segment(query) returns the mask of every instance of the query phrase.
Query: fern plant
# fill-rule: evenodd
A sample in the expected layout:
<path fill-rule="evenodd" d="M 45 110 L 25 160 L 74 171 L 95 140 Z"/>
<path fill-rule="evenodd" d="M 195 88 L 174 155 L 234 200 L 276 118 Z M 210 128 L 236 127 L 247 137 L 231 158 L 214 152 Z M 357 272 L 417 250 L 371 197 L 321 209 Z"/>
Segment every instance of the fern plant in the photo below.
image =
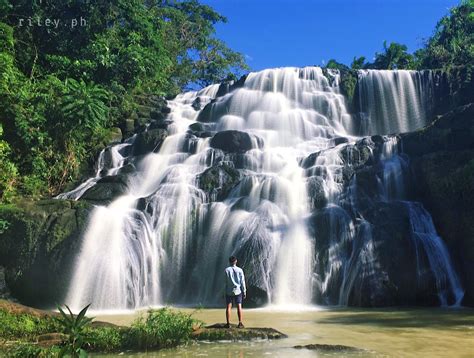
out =
<path fill-rule="evenodd" d="M 63 100 L 63 111 L 66 118 L 70 121 L 72 128 L 77 127 L 84 127 L 88 129 L 93 130 L 104 126 L 107 122 L 109 109 L 106 104 L 109 98 L 109 93 L 103 88 L 93 83 L 87 83 L 82 80 L 78 81 L 71 79 L 66 80 L 67 90 Z"/>
<path fill-rule="evenodd" d="M 65 306 L 69 313 L 66 313 L 59 305 L 58 308 L 61 317 L 57 317 L 56 320 L 62 328 L 64 334 L 68 336 L 67 342 L 61 350 L 60 357 L 69 356 L 73 358 L 82 357 L 87 357 L 87 353 L 83 348 L 85 341 L 85 330 L 90 323 L 92 322 L 93 318 L 86 317 L 86 313 L 90 305 L 90 304 L 81 310 L 79 314 L 76 317 L 67 305 Z"/>

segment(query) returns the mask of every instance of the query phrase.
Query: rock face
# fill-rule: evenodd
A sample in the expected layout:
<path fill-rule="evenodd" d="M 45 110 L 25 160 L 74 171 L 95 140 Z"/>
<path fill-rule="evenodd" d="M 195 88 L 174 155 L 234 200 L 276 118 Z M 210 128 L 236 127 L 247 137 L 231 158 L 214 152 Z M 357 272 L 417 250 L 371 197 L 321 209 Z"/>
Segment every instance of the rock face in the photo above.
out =
<path fill-rule="evenodd" d="M 411 156 L 411 167 L 416 179 L 418 196 L 431 214 L 435 225 L 440 235 L 446 242 L 452 253 L 456 267 L 461 276 L 465 290 L 463 305 L 474 306 L 474 239 L 474 103 L 458 108 L 440 117 L 425 129 L 418 131 L 401 135 L 404 152 Z"/>
<path fill-rule="evenodd" d="M 5 277 L 7 285 L 12 294 L 23 303 L 34 306 L 52 306 L 63 299 L 68 286 L 71 265 L 81 244 L 80 239 L 82 233 L 85 228 L 92 206 L 86 202 L 77 202 L 65 200 L 44 200 L 40 201 L 24 201 L 15 205 L 4 205 L 0 207 L 0 218 L 8 223 L 8 227 L 0 236 L 0 266 L 5 267 Z"/>
<path fill-rule="evenodd" d="M 222 150 L 228 153 L 243 153 L 253 148 L 254 144 L 251 135 L 245 132 L 241 132 L 236 130 L 229 130 L 216 133 L 212 138 L 210 142 L 211 147 Z"/>

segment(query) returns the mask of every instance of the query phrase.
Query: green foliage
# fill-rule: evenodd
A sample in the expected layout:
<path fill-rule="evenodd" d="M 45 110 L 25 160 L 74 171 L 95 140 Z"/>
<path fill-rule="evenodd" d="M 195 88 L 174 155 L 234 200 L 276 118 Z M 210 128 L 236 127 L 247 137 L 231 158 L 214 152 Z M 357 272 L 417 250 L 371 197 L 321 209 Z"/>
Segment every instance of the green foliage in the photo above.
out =
<path fill-rule="evenodd" d="M 133 323 L 127 337 L 128 345 L 135 348 L 142 349 L 173 347 L 186 342 L 190 339 L 194 326 L 199 323 L 191 317 L 191 314 L 186 314 L 178 311 L 174 311 L 168 308 L 163 308 L 156 310 L 149 310 L 146 318 L 140 317 Z"/>
<path fill-rule="evenodd" d="M 106 126 L 107 122 L 108 109 L 107 104 L 109 95 L 106 90 L 92 83 L 86 84 L 83 80 L 77 81 L 70 78 L 67 82 L 67 89 L 63 99 L 63 104 L 62 109 L 69 128 L 65 128 L 69 133 L 74 134 L 78 128 L 82 128 L 87 129 L 91 132 Z"/>
<path fill-rule="evenodd" d="M 11 158 L 11 149 L 7 141 L 2 140 L 3 128 L 0 122 L 0 200 L 5 202 L 9 202 L 16 192 L 16 188 L 15 185 L 18 179 L 18 171 L 16 166 Z M 0 220 L 0 234 L 2 231 L 2 224 Z"/>
<path fill-rule="evenodd" d="M 452 8 L 449 14 L 443 17 L 437 24 L 433 36 L 428 39 L 424 48 L 416 52 L 416 56 L 418 57 L 419 67 L 428 68 L 446 68 L 456 66 L 472 65 L 474 62 L 474 0 L 468 0 L 462 2 L 459 6 Z"/>
<path fill-rule="evenodd" d="M 58 309 L 61 315 L 59 318 L 55 318 L 65 334 L 68 335 L 68 342 L 61 348 L 61 353 L 69 355 L 72 357 L 80 357 L 87 356 L 87 354 L 83 347 L 86 342 L 85 339 L 85 330 L 92 321 L 94 319 L 85 316 L 90 304 L 83 308 L 77 316 L 75 316 L 66 304 L 66 309 L 68 310 L 68 314 L 60 307 L 58 305 Z"/>
<path fill-rule="evenodd" d="M 84 339 L 87 344 L 88 350 L 99 352 L 115 352 L 119 351 L 124 348 L 127 330 L 119 328 L 113 327 L 100 327 L 96 328 L 89 328 L 85 330 L 84 335 Z"/>
<path fill-rule="evenodd" d="M 412 55 L 407 52 L 407 46 L 405 45 L 393 42 L 387 46 L 387 42 L 384 40 L 383 47 L 384 51 L 381 53 L 375 53 L 375 60 L 373 66 L 377 69 L 386 69 L 390 70 L 397 69 L 412 69 L 414 66 L 414 59 Z"/>
<path fill-rule="evenodd" d="M 58 329 L 58 326 L 52 318 L 48 317 L 43 317 L 41 318 L 27 314 L 17 314 L 19 315 L 12 314 L 4 310 L 0 310 L 0 337 L 4 339 L 15 339 L 20 338 L 33 340 L 38 335 L 53 332 Z"/>
<path fill-rule="evenodd" d="M 361 69 L 366 68 L 367 64 L 366 62 L 366 58 L 363 56 L 359 57 L 354 57 L 350 67 L 354 70 L 358 70 Z"/>
<path fill-rule="evenodd" d="M 20 0 L 13 2 L 0 0 L 0 122 L 4 132 L 0 139 L 0 202 L 9 202 L 16 194 L 37 197 L 56 194 L 65 188 L 66 183 L 78 177 L 81 165 L 94 157 L 99 149 L 97 143 L 102 143 L 109 127 L 124 126 L 125 119 L 130 117 L 136 106 L 133 99 L 136 94 L 174 95 L 190 86 L 204 85 L 237 75 L 248 68 L 242 55 L 233 51 L 215 37 L 215 24 L 227 21 L 210 7 L 195 0 L 174 1 L 118 0 L 96 2 L 66 1 L 38 1 Z M 84 19 L 87 25 L 50 27 L 19 25 L 20 19 Z"/>
<path fill-rule="evenodd" d="M 47 358 L 62 357 L 61 354 L 60 348 L 55 346 L 48 348 L 43 348 L 37 345 L 31 343 L 19 342 L 5 352 L 5 356 L 9 358 Z"/>

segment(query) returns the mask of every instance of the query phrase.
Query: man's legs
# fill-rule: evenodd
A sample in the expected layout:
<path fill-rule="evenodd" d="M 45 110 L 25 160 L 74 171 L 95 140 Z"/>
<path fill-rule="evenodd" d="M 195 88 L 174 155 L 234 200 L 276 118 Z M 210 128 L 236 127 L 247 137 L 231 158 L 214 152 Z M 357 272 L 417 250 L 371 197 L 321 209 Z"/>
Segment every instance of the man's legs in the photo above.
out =
<path fill-rule="evenodd" d="M 230 318 L 232 306 L 232 302 L 228 303 L 227 302 L 226 311 L 226 317 L 227 325 L 230 325 Z"/>
<path fill-rule="evenodd" d="M 242 304 L 240 303 L 238 304 L 237 305 L 237 310 L 239 322 L 240 325 L 242 322 Z"/>
<path fill-rule="evenodd" d="M 242 322 L 243 318 L 242 308 L 243 294 L 241 293 L 240 295 L 236 297 L 237 310 L 238 316 L 239 321 L 238 328 L 242 328 L 244 327 Z"/>

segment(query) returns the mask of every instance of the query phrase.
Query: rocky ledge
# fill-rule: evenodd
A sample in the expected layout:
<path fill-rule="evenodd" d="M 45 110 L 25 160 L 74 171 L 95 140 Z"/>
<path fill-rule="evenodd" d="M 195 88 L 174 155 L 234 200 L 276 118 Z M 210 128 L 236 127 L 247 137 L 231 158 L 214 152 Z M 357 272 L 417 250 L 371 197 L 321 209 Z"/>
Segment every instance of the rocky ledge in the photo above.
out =
<path fill-rule="evenodd" d="M 237 325 L 231 325 L 231 328 L 226 328 L 225 323 L 218 323 L 213 325 L 199 328 L 193 332 L 193 338 L 197 340 L 207 340 L 211 341 L 228 340 L 235 341 L 259 339 L 279 339 L 286 338 L 288 336 L 272 328 L 237 328 Z"/>

